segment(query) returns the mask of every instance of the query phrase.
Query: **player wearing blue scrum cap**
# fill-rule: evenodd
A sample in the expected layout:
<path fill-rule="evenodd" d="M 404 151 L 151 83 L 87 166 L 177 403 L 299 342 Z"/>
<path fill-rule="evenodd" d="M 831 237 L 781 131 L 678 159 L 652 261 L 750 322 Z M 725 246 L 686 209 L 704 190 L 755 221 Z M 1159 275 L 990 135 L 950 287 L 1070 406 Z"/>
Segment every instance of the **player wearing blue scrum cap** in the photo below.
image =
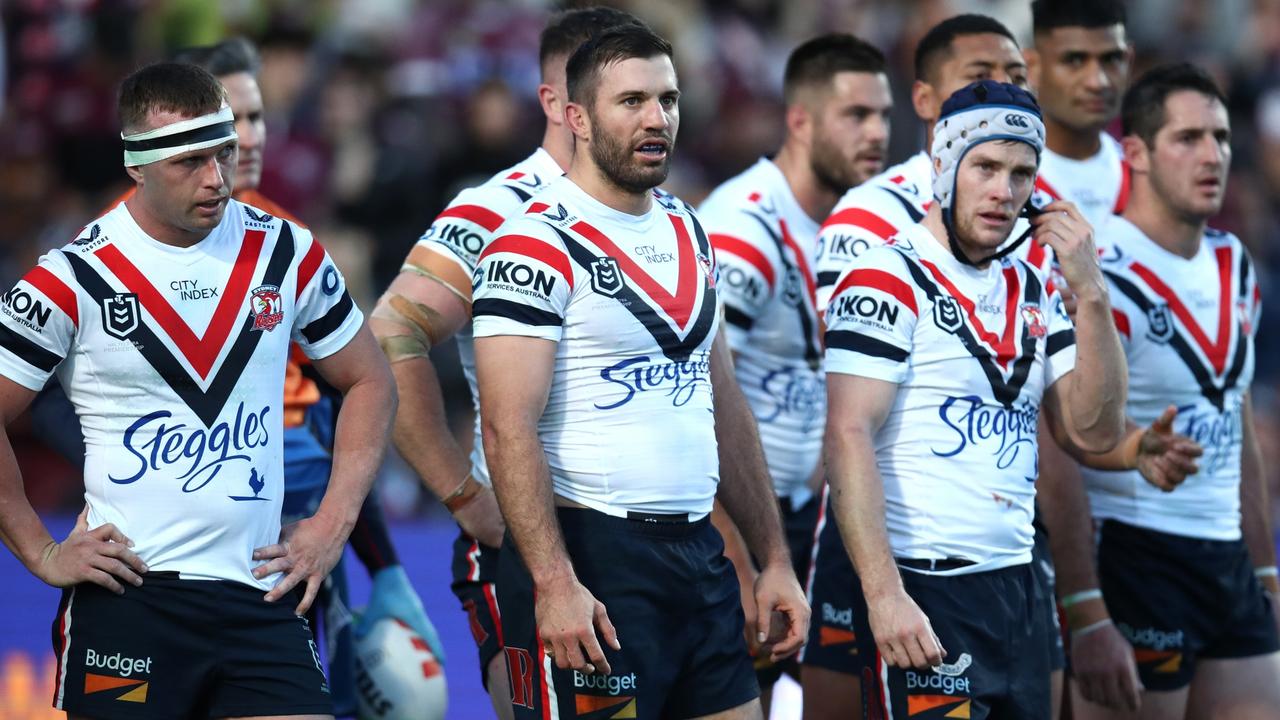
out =
<path fill-rule="evenodd" d="M 885 717 L 1050 718 L 1048 603 L 1053 601 L 1034 580 L 1030 567 L 1038 418 L 1042 402 L 1055 433 L 1078 446 L 1113 447 L 1123 432 L 1126 371 L 1089 225 L 1071 203 L 1054 202 L 1032 218 L 1030 231 L 1010 237 L 1031 195 L 1044 143 L 1044 126 L 1033 96 L 1013 85 L 983 80 L 957 91 L 943 106 L 932 145 L 934 203 L 923 221 L 862 254 L 839 280 L 827 311 L 828 467 L 835 517 L 860 576 L 876 657 L 875 674 Z M 1080 300 L 1075 329 L 1038 269 L 1009 253 L 1027 239 L 1051 247 Z"/>

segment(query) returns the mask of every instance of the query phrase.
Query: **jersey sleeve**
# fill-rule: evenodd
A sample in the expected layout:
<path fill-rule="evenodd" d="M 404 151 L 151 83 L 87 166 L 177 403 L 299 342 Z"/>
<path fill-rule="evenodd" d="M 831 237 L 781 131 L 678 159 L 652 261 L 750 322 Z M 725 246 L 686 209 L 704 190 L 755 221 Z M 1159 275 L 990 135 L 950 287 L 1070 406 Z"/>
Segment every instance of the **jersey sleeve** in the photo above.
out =
<path fill-rule="evenodd" d="M 548 229 L 536 220 L 519 218 L 501 227 L 497 236 L 482 253 L 473 275 L 473 333 L 475 337 L 510 335 L 541 338 L 557 342 L 561 339 L 565 314 L 574 290 L 574 276 L 569 257 L 562 243 L 551 235 Z"/>
<path fill-rule="evenodd" d="M 764 233 L 755 220 L 742 213 L 735 213 L 741 217 L 741 223 L 715 222 L 704 214 L 702 219 L 707 228 L 719 272 L 716 288 L 724 305 L 728 339 L 733 347 L 738 348 L 746 343 L 748 335 L 755 323 L 764 313 L 776 294 L 777 284 L 784 276 L 776 245 Z"/>
<path fill-rule="evenodd" d="M 881 245 L 899 232 L 900 228 L 881 211 L 868 202 L 867 192 L 878 188 L 868 187 L 854 188 L 821 226 L 818 236 L 814 268 L 816 279 L 816 302 L 819 309 L 826 308 L 834 294 L 835 284 L 847 268 L 863 253 L 870 248 Z"/>
<path fill-rule="evenodd" d="M 905 280 L 904 260 L 898 251 L 886 247 L 869 250 L 843 274 L 833 288 L 832 298 L 826 312 L 825 372 L 855 375 L 899 383 L 906 378 L 916 324 L 920 310 L 926 301 L 918 289 Z"/>
<path fill-rule="evenodd" d="M 1076 345 L 1074 328 L 1059 292 L 1055 290 L 1050 293 L 1047 303 L 1048 329 L 1046 340 L 1045 387 L 1047 388 L 1074 368 L 1076 356 Z"/>
<path fill-rule="evenodd" d="M 308 232 L 295 228 L 303 258 L 298 268 L 295 320 L 292 329 L 292 337 L 310 359 L 321 359 L 341 350 L 357 333 L 363 322 L 363 315 L 355 305 L 347 289 L 344 278 L 329 255 L 315 238 Z"/>
<path fill-rule="evenodd" d="M 507 216 L 519 207 L 513 203 L 511 207 L 499 207 L 479 189 L 469 189 L 461 192 L 433 221 L 417 242 L 417 246 L 436 253 L 456 264 L 469 276 L 475 267 L 484 248 Z"/>
<path fill-rule="evenodd" d="M 70 353 L 78 330 L 80 317 L 79 298 L 71 271 L 58 252 L 47 254 L 7 292 L 0 299 L 0 374 L 33 391 L 40 390 L 60 363 Z"/>

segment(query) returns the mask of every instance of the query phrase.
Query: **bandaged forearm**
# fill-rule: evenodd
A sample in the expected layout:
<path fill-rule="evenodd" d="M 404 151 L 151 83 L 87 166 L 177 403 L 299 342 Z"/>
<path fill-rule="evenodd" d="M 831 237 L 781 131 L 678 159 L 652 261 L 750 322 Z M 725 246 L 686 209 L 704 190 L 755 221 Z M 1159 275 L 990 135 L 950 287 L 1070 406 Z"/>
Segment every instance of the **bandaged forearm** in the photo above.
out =
<path fill-rule="evenodd" d="M 440 314 L 423 303 L 414 301 L 394 292 L 381 301 L 370 316 L 374 319 L 386 322 L 405 332 L 386 335 L 379 333 L 378 342 L 389 362 L 394 363 L 415 358 L 425 358 L 438 338 L 438 328 L 442 323 Z"/>

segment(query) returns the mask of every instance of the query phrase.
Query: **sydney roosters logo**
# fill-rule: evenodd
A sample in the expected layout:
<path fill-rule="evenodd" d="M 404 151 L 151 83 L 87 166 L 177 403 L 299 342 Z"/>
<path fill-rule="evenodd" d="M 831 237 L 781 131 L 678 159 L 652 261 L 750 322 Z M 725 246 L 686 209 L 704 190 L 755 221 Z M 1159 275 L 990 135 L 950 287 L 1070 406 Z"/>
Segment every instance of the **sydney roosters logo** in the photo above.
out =
<path fill-rule="evenodd" d="M 254 289 L 251 293 L 250 302 L 251 316 L 253 320 L 253 330 L 271 331 L 282 322 L 284 315 L 282 297 L 277 286 L 273 285 L 263 285 Z"/>
<path fill-rule="evenodd" d="M 1021 313 L 1029 335 L 1035 338 L 1045 337 L 1047 334 L 1047 325 L 1042 310 L 1037 304 L 1027 303 L 1020 306 Z"/>

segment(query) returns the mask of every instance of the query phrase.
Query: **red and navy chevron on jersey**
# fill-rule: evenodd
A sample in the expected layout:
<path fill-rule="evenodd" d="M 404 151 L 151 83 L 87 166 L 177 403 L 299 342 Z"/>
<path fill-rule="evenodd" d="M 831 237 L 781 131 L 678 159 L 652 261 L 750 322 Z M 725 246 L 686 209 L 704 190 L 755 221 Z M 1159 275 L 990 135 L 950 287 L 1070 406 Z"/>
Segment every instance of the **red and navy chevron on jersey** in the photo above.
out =
<path fill-rule="evenodd" d="M 1040 273 L 1022 260 L 1008 258 L 981 269 L 962 265 L 920 224 L 861 254 L 839 280 L 826 313 L 826 371 L 896 384 L 894 407 L 875 436 L 877 464 L 885 485 L 887 527 L 894 554 L 901 557 L 962 557 L 977 563 L 963 572 L 974 572 L 1028 562 L 1033 534 L 1031 524 L 1037 463 L 1037 422 L 1044 392 L 1074 367 L 1075 334 L 1055 294 L 1047 291 Z"/>
<path fill-rule="evenodd" d="M 284 375 L 291 339 L 314 359 L 343 348 L 363 323 L 334 264 L 307 230 L 232 200 L 220 225 L 198 244 L 184 249 L 164 245 L 145 235 L 122 203 L 91 225 L 83 238 L 48 254 L 5 296 L 0 315 L 0 373 L 35 391 L 56 371 L 81 419 L 86 444 L 85 479 L 91 526 L 112 521 L 137 543 L 136 550 L 153 570 L 177 571 L 185 577 L 234 580 L 268 588 L 249 573 L 252 548 L 274 542 L 278 534 L 283 476 L 281 457 Z M 30 317 L 36 301 L 44 309 Z"/>
<path fill-rule="evenodd" d="M 1260 297 L 1255 272 L 1244 245 L 1231 234 L 1208 229 L 1193 257 L 1178 256 L 1158 245 L 1127 219 L 1116 216 L 1099 229 L 1102 268 L 1109 287 L 1114 315 L 1129 366 L 1128 416 L 1141 425 L 1151 424 L 1170 404 L 1178 410 L 1173 429 L 1197 441 L 1204 449 L 1197 473 L 1188 477 L 1174 493 L 1164 493 L 1149 485 L 1136 471 L 1114 472 L 1083 470 L 1095 515 L 1162 532 L 1216 540 L 1235 540 L 1241 536 L 1239 507 L 1246 398 L 1255 368 L 1254 336 L 1260 312 Z"/>
<path fill-rule="evenodd" d="M 712 245 L 688 206 L 670 195 L 655 193 L 652 209 L 638 217 L 607 207 L 563 177 L 544 190 L 519 217 L 505 222 L 479 261 L 473 276 L 473 313 L 475 337 L 518 336 L 546 339 L 557 344 L 550 394 L 539 427 L 556 494 L 613 516 L 634 512 L 704 515 L 710 511 L 718 476 L 710 381 L 710 351 L 718 326 L 717 270 Z"/>

